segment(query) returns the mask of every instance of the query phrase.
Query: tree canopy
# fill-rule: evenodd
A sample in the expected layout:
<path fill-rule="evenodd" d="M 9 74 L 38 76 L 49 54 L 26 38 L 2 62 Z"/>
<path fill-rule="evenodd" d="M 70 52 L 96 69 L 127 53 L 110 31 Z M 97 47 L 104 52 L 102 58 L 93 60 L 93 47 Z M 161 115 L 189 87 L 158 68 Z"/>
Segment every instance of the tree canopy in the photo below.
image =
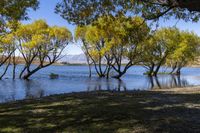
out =
<path fill-rule="evenodd" d="M 0 34 L 4 34 L 5 32 L 9 32 L 16 29 L 18 25 L 18 21 L 21 20 L 27 20 L 29 18 L 28 15 L 27 11 L 30 9 L 36 10 L 37 9 L 39 5 L 39 1 L 37 0 L 1 0 L 0 3 Z M 8 23 L 10 24 L 7 24 Z"/>
<path fill-rule="evenodd" d="M 177 19 L 182 19 L 186 21 L 190 20 L 195 21 L 195 22 L 199 20 L 200 13 L 195 11 L 190 11 L 186 8 L 181 7 L 183 6 L 182 2 L 174 0 L 89 0 L 85 1 L 79 0 L 74 1 L 72 0 L 63 0 L 57 4 L 56 8 L 56 12 L 69 22 L 74 24 L 83 25 L 89 24 L 98 18 L 98 17 L 106 15 L 111 15 L 116 16 L 122 14 L 124 14 L 132 16 L 139 15 L 145 19 L 153 20 L 157 19 L 162 16 L 167 19 L 172 16 Z"/>
<path fill-rule="evenodd" d="M 16 30 L 12 32 L 4 34 L 0 36 L 0 53 L 1 57 L 0 62 L 0 66 L 4 64 L 9 61 L 8 65 L 11 63 L 10 60 L 12 56 L 16 57 L 15 56 L 14 54 L 16 50 L 19 51 L 23 58 L 25 63 L 24 68 L 21 72 L 20 77 L 21 79 L 22 75 L 24 79 L 27 79 L 33 74 L 39 70 L 43 68 L 51 65 L 60 59 L 61 57 L 62 52 L 67 45 L 68 43 L 72 41 L 72 35 L 70 31 L 66 28 L 64 27 L 53 26 L 49 26 L 44 20 L 38 20 L 30 24 L 24 24 L 18 23 L 18 26 Z M 34 67 L 32 66 L 35 61 L 38 64 Z M 7 67 L 5 71 L 4 74 L 7 70 Z"/>
<path fill-rule="evenodd" d="M 151 37 L 144 42 L 144 47 L 142 59 L 142 63 L 148 71 L 147 74 L 151 76 L 154 75 L 155 77 L 159 71 L 160 67 L 165 65 L 171 67 L 172 69 L 171 73 L 180 74 L 180 72 L 181 68 L 190 63 L 195 61 L 195 59 L 199 56 L 199 52 L 200 38 L 195 34 L 191 32 L 183 31 L 180 30 L 176 28 L 161 28 L 151 35 Z"/>
<path fill-rule="evenodd" d="M 9 19 L 19 20 L 28 19 L 27 11 L 29 7 L 30 8 L 31 8 L 35 10 L 38 8 L 39 2 L 38 0 L 1 0 L 0 3 L 0 11 L 1 19 L 6 19 L 11 20 Z"/>

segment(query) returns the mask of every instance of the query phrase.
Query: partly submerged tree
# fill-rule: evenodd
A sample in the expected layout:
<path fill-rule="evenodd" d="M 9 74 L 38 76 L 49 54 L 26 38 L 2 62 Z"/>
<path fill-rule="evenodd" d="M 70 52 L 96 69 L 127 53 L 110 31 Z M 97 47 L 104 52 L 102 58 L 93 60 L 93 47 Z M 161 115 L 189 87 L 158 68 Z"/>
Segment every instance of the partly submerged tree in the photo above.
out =
<path fill-rule="evenodd" d="M 179 75 L 181 73 L 181 69 L 186 65 L 188 65 L 192 63 L 199 57 L 199 53 L 200 39 L 196 34 L 192 32 L 182 31 L 180 33 L 180 40 L 178 42 L 177 47 L 172 54 L 168 57 L 167 62 L 168 65 L 172 67 L 172 69 L 171 73 Z"/>
<path fill-rule="evenodd" d="M 142 65 L 148 70 L 147 73 L 150 76 L 155 76 L 157 75 L 159 71 L 161 66 L 165 64 L 168 57 L 172 55 L 175 50 L 180 42 L 180 31 L 176 28 L 163 28 L 161 29 L 160 29 L 153 34 L 151 38 L 146 41 L 145 42 L 143 52 L 142 61 Z"/>
<path fill-rule="evenodd" d="M 17 47 L 21 54 L 22 54 L 23 58 L 25 61 L 25 65 L 20 75 L 21 78 L 23 76 L 24 79 L 27 79 L 33 74 L 39 70 L 43 68 L 51 65 L 60 59 L 61 54 L 64 49 L 68 43 L 72 40 L 72 36 L 69 30 L 63 27 L 59 27 L 55 26 L 51 27 L 44 21 L 42 20 L 38 20 L 31 24 L 23 25 L 22 24 L 16 32 L 16 37 L 18 42 L 18 46 Z M 33 66 L 33 61 L 37 61 L 37 65 Z"/>
<path fill-rule="evenodd" d="M 140 61 L 140 57 L 142 53 L 142 46 L 143 48 L 142 42 L 148 38 L 149 33 L 150 29 L 149 28 L 143 19 L 139 17 L 127 17 L 123 16 L 121 17 L 117 17 L 109 22 L 114 26 L 110 28 L 113 30 L 113 36 L 114 37 L 110 38 L 109 42 L 111 45 L 111 53 L 114 59 L 114 62 L 111 67 L 118 73 L 112 77 L 116 78 L 121 78 L 127 71 L 130 67 L 139 63 Z M 127 60 L 126 62 L 123 60 Z"/>
<path fill-rule="evenodd" d="M 92 63 L 91 58 L 92 58 L 89 51 L 90 47 L 87 42 L 86 39 L 86 32 L 88 27 L 86 26 L 77 26 L 75 30 L 75 38 L 76 42 L 81 44 L 81 48 L 84 54 L 85 55 L 89 70 L 89 77 L 93 76 L 92 75 L 91 67 Z"/>
<path fill-rule="evenodd" d="M 179 29 L 175 28 L 163 28 L 158 30 L 149 38 L 149 39 L 144 42 L 144 46 L 142 60 L 142 64 L 147 70 L 147 74 L 150 76 L 155 76 L 157 75 L 159 71 L 161 66 L 165 65 L 172 68 L 172 70 L 170 73 L 180 74 L 180 69 L 186 65 L 187 65 L 195 60 L 199 55 L 199 44 L 200 44 L 198 36 L 191 32 L 181 31 Z"/>
<path fill-rule="evenodd" d="M 106 39 L 108 36 L 106 35 L 106 31 L 97 26 L 89 25 L 88 27 L 87 25 L 86 39 L 88 51 L 88 54 L 91 60 L 94 65 L 96 71 L 99 77 L 109 77 L 109 74 L 112 60 L 110 56 L 111 56 L 110 50 L 109 46 L 110 47 L 107 42 Z"/>
<path fill-rule="evenodd" d="M 127 17 L 123 15 L 116 17 L 110 16 L 102 16 L 96 21 L 92 24 L 87 26 L 79 26 L 76 31 L 76 35 L 82 40 L 86 54 L 90 59 L 94 65 L 95 69 L 97 73 L 100 77 L 110 77 L 110 70 L 113 69 L 116 73 L 112 77 L 119 78 L 124 75 L 129 68 L 134 64 L 138 63 L 138 56 L 141 54 L 139 48 L 140 50 L 141 45 L 139 44 L 147 38 L 149 32 L 149 28 L 142 18 L 138 17 Z M 125 58 L 128 62 L 122 62 Z"/>
<path fill-rule="evenodd" d="M 11 36 L 13 36 L 12 40 L 14 38 L 13 31 L 14 33 L 19 25 L 19 20 L 24 20 L 28 19 L 28 15 L 27 11 L 30 9 L 36 10 L 38 8 L 39 2 L 38 0 L 1 0 L 0 3 L 0 27 L 1 43 L 3 43 L 7 44 L 6 49 L 4 48 L 5 51 L 1 53 L 5 59 L 7 59 L 8 60 L 4 62 L 4 61 L 1 63 L 5 63 L 10 64 L 12 61 L 13 67 L 13 80 L 15 77 L 16 59 L 15 55 L 16 57 L 15 48 L 16 50 L 14 43 L 11 41 L 8 46 L 8 43 L 9 37 L 11 40 Z M 8 68 L 7 66 L 4 70 L 3 75 L 0 77 L 2 78 L 4 74 L 7 70 Z M 8 47 L 9 47 L 10 50 L 9 50 L 11 54 L 8 54 Z M 4 47 L 4 44 L 1 44 L 1 47 Z M 4 54 L 7 53 L 6 55 Z M 5 65 L 8 66 L 10 65 Z M 4 42 L 5 41 L 7 42 Z"/>

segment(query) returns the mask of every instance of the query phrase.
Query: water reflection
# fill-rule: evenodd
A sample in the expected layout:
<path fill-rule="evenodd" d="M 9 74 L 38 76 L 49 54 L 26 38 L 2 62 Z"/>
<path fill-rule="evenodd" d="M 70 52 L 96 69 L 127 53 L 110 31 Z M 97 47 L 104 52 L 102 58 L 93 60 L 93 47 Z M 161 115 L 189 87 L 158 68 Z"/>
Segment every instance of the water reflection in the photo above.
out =
<path fill-rule="evenodd" d="M 153 89 L 160 89 L 165 88 L 163 89 L 169 88 L 184 87 L 190 86 L 189 85 L 188 81 L 184 78 L 180 78 L 182 77 L 179 75 L 169 75 L 167 76 L 163 77 L 165 78 L 159 77 L 153 77 L 149 76 L 148 78 L 149 82 L 148 85 L 149 83 L 148 87 L 149 86 L 148 88 Z"/>
<path fill-rule="evenodd" d="M 98 78 L 94 80 L 92 79 L 88 79 L 87 83 L 87 91 L 95 91 L 104 90 L 121 91 L 131 90 L 144 89 L 165 89 L 169 88 L 184 87 L 191 86 L 185 78 L 181 78 L 181 76 L 171 75 L 167 75 L 169 76 L 151 77 L 147 76 L 146 79 L 147 82 L 141 82 L 142 87 L 141 89 L 138 85 L 137 87 L 139 88 L 135 88 L 127 87 L 126 83 L 126 79 L 125 81 L 120 79 L 110 79 Z M 133 83 L 134 85 L 134 82 Z"/>
<path fill-rule="evenodd" d="M 35 98 L 39 98 L 44 96 L 44 91 L 45 89 L 41 87 L 43 85 L 39 82 L 30 80 L 28 81 L 20 80 L 1 80 L 0 83 L 0 102 L 14 101 L 20 99 L 26 99 Z"/>
<path fill-rule="evenodd" d="M 98 91 L 102 90 L 115 91 L 126 91 L 127 89 L 126 85 L 124 81 L 120 79 L 109 79 L 101 78 L 97 78 L 94 80 L 90 78 L 89 78 L 87 82 L 87 91 Z"/>
<path fill-rule="evenodd" d="M 141 74 L 146 71 L 141 67 L 137 66 L 130 69 L 122 80 L 112 79 L 98 78 L 94 75 L 92 78 L 88 78 L 87 67 L 83 66 L 53 66 L 39 72 L 33 76 L 32 80 L 26 81 L 18 79 L 14 80 L 8 79 L 0 80 L 0 102 L 14 101 L 14 100 L 34 98 L 39 98 L 45 96 L 56 94 L 76 92 L 89 91 L 107 90 L 114 91 L 122 91 L 139 90 L 158 89 L 179 87 L 183 87 L 196 85 L 200 85 L 200 74 L 199 76 L 200 69 L 194 68 L 187 68 L 183 70 L 183 75 L 179 76 L 173 75 L 160 75 L 157 77 L 148 77 Z M 48 78 L 51 72 L 60 74 L 59 79 L 52 80 Z"/>
<path fill-rule="evenodd" d="M 27 80 L 29 81 L 25 81 L 24 85 L 25 83 L 25 89 L 26 93 L 25 91 L 25 97 L 26 99 L 35 98 L 39 98 L 44 96 L 45 94 L 43 87 L 42 89 L 42 84 L 39 82 L 32 80 Z"/>

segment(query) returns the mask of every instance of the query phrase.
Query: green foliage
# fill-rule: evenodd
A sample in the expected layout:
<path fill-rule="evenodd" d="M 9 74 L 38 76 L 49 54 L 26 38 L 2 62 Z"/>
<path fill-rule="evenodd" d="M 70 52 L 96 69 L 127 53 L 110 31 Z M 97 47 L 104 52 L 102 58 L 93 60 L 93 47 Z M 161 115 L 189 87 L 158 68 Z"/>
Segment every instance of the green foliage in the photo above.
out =
<path fill-rule="evenodd" d="M 7 34 L 5 33 L 15 31 L 19 23 L 17 22 L 20 20 L 24 20 L 28 19 L 28 15 L 27 11 L 30 9 L 36 10 L 38 8 L 39 2 L 38 0 L 0 0 L 0 34 Z"/>
<path fill-rule="evenodd" d="M 177 44 L 179 40 L 179 33 L 178 29 L 174 28 L 163 28 L 161 29 L 160 29 L 154 33 L 153 34 L 149 39 L 144 42 L 143 57 L 142 56 L 143 63 L 147 65 L 147 66 L 152 64 L 157 65 L 161 63 L 162 66 L 164 64 L 166 59 L 170 54 L 174 52 L 174 51 L 177 46 Z"/>
<path fill-rule="evenodd" d="M 52 64 L 58 60 L 63 50 L 72 39 L 72 36 L 70 32 L 67 28 L 63 27 L 53 26 L 52 27 L 47 24 L 44 20 L 38 20 L 34 22 L 33 23 L 24 25 L 22 23 L 18 28 L 15 33 L 16 41 L 18 41 L 18 49 L 23 56 L 23 57 L 25 61 L 25 71 L 27 68 L 27 73 L 29 74 L 23 78 L 27 78 L 40 69 L 44 67 L 46 67 Z M 39 62 L 38 66 L 34 69 L 30 71 L 30 66 L 31 66 L 34 60 L 38 60 Z"/>
<path fill-rule="evenodd" d="M 138 56 L 141 53 L 139 49 L 142 47 L 141 42 L 145 40 L 147 37 L 150 30 L 149 28 L 143 19 L 139 17 L 129 17 L 122 15 L 121 15 L 117 17 L 113 17 L 112 15 L 107 15 L 109 16 L 103 16 L 97 19 L 93 24 L 85 26 L 79 26 L 76 28 L 75 35 L 75 40 L 79 39 L 83 41 L 86 46 L 88 53 L 92 59 L 94 64 L 99 63 L 97 64 L 106 63 L 110 68 L 111 66 L 119 73 L 125 73 L 126 70 L 136 62 L 136 59 L 138 62 Z M 126 58 L 130 61 L 126 65 L 128 66 L 123 70 L 117 68 L 119 68 L 123 65 L 121 60 Z M 116 68 L 116 66 L 117 65 L 120 67 Z"/>
<path fill-rule="evenodd" d="M 20 25 L 20 26 L 15 33 L 16 33 L 16 36 L 20 41 L 24 47 L 25 48 L 31 50 L 29 49 L 37 48 L 40 46 L 45 46 L 45 48 L 49 47 L 50 49 L 55 48 L 59 47 L 58 46 L 62 47 L 61 45 L 57 45 L 56 43 L 63 44 L 63 45 L 68 43 L 68 42 L 72 40 L 72 36 L 69 30 L 63 27 L 59 27 L 55 26 L 51 27 L 43 20 L 38 20 L 34 22 L 35 23 L 24 25 Z"/>
<path fill-rule="evenodd" d="M 175 28 L 162 28 L 157 31 L 147 40 L 144 43 L 142 60 L 142 64 L 148 69 L 148 75 L 157 74 L 159 69 L 161 65 L 166 65 L 173 68 L 172 72 L 176 71 L 175 70 L 179 73 L 181 68 L 189 63 L 193 62 L 199 55 L 199 46 L 200 42 L 199 40 L 200 38 L 195 34 L 191 32 L 181 31 L 179 29 Z"/>
<path fill-rule="evenodd" d="M 35 10 L 38 8 L 39 1 L 37 0 L 1 0 L 0 3 L 0 14 L 3 19 L 8 20 L 19 20 L 28 19 L 27 12 L 28 8 L 31 8 Z"/>
<path fill-rule="evenodd" d="M 61 15 L 62 17 L 70 22 L 75 23 L 79 25 L 85 25 L 92 24 L 90 23 L 102 16 L 113 14 L 120 14 L 126 12 L 127 12 L 127 10 L 131 8 L 131 7 L 134 2 L 133 0 L 91 0 L 84 1 L 80 0 L 72 1 L 74 0 L 63 0 L 57 4 L 55 9 L 57 13 Z"/>
<path fill-rule="evenodd" d="M 85 1 L 79 0 L 74 1 L 72 0 L 62 0 L 62 1 L 58 3 L 56 7 L 56 11 L 58 14 L 69 22 L 80 25 L 85 25 L 90 24 L 102 16 L 109 15 L 118 16 L 122 14 L 131 15 L 129 16 L 138 15 L 146 19 L 153 20 L 159 19 L 157 18 L 161 17 L 165 17 L 163 18 L 168 19 L 171 17 L 173 17 L 177 19 L 182 19 L 186 21 L 193 21 L 195 22 L 199 20 L 200 13 L 199 12 L 189 11 L 185 8 L 180 8 L 180 6 L 178 2 L 174 0 L 175 1 L 169 0 L 162 1 L 154 0 L 89 0 Z"/>
<path fill-rule="evenodd" d="M 13 48 L 15 44 L 15 39 L 13 34 L 12 33 L 8 33 L 10 34 L 7 34 L 0 36 L 0 52 L 1 56 L 5 54 L 10 54 L 13 50 L 15 48 Z"/>
<path fill-rule="evenodd" d="M 176 64 L 181 68 L 186 65 L 195 61 L 199 55 L 199 50 L 200 38 L 194 33 L 193 32 L 181 31 L 180 36 L 180 40 L 178 42 L 177 47 L 174 52 L 170 56 L 168 59 L 167 63 L 171 65 Z"/>

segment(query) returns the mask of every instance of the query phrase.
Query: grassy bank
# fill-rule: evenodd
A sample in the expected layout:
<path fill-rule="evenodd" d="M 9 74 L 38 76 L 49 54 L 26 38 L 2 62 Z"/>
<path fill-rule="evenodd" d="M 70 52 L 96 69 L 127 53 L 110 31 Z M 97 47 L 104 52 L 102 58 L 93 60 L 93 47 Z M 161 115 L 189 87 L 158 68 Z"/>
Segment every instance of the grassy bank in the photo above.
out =
<path fill-rule="evenodd" d="M 110 132 L 117 132 L 121 133 L 134 132 L 146 132 L 150 133 L 157 132 L 200 132 L 200 94 L 188 93 L 182 94 L 164 91 L 160 92 L 157 91 L 153 92 L 128 92 L 124 93 L 114 92 L 116 93 L 108 92 L 100 92 L 80 93 L 50 96 L 41 99 L 33 100 L 18 101 L 12 103 L 0 104 L 0 132 L 35 132 L 33 133 L 40 132 L 79 132 L 83 133 L 94 132 L 101 132 L 105 133 Z"/>

